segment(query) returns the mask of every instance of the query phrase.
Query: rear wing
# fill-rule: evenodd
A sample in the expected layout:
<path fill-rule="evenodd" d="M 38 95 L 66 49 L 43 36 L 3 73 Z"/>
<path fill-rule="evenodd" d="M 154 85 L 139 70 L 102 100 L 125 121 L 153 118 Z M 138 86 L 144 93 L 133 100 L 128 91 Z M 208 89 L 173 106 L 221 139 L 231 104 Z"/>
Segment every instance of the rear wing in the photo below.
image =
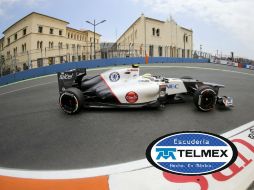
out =
<path fill-rule="evenodd" d="M 86 68 L 77 68 L 79 69 L 75 69 L 63 72 L 58 72 L 57 74 L 58 80 L 59 92 L 60 94 L 66 89 L 76 85 L 80 84 L 82 77 L 86 75 Z"/>

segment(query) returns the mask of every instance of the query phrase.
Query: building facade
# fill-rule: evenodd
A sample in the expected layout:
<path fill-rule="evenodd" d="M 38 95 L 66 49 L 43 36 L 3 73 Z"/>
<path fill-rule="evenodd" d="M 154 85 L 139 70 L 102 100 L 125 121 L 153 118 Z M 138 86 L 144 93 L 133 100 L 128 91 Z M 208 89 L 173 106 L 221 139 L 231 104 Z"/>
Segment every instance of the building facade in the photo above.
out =
<path fill-rule="evenodd" d="M 5 62 L 5 69 L 9 69 L 11 72 L 14 71 L 24 70 L 30 68 L 35 68 L 48 65 L 66 62 L 75 61 L 88 60 L 93 58 L 94 52 L 93 46 L 94 40 L 94 32 L 87 30 L 79 30 L 71 28 L 66 25 L 70 24 L 66 21 L 45 15 L 33 12 L 18 21 L 8 28 L 3 32 L 4 36 L 0 41 L 0 54 L 4 56 Z M 99 43 L 100 39 L 100 35 L 95 33 L 96 48 L 95 54 L 99 56 L 100 47 Z"/>
<path fill-rule="evenodd" d="M 121 36 L 116 43 L 116 49 L 121 53 L 127 56 L 145 56 L 146 54 L 152 57 L 154 56 L 173 57 L 192 57 L 193 45 L 193 31 L 189 29 L 180 26 L 172 19 L 166 21 L 162 21 L 155 19 L 146 17 L 142 14 Z"/>

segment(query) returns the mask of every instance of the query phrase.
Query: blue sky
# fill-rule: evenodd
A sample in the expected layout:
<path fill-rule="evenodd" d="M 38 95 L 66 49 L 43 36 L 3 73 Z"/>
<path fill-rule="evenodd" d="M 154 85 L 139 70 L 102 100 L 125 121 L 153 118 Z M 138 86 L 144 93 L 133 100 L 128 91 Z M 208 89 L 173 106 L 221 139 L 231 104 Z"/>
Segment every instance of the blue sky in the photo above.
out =
<path fill-rule="evenodd" d="M 64 0 L 0 0 L 0 30 L 1 32 L 16 21 L 33 11 L 59 18 L 70 22 L 70 26 L 78 29 L 83 28 L 92 30 L 91 26 L 84 21 L 96 19 L 98 22 L 106 18 L 107 21 L 97 27 L 96 31 L 102 35 L 102 41 L 114 41 L 143 13 L 147 16 L 162 20 L 165 20 L 171 16 L 178 24 L 188 28 L 192 28 L 194 32 L 194 48 L 199 49 L 201 43 L 203 50 L 215 54 L 217 50 L 221 53 L 228 54 L 233 50 L 235 55 L 254 59 L 254 40 L 253 36 L 254 32 L 254 11 L 252 11 L 254 4 L 254 0 L 162 0 L 109 0 L 105 1 L 93 0 L 74 0 L 70 1 Z"/>

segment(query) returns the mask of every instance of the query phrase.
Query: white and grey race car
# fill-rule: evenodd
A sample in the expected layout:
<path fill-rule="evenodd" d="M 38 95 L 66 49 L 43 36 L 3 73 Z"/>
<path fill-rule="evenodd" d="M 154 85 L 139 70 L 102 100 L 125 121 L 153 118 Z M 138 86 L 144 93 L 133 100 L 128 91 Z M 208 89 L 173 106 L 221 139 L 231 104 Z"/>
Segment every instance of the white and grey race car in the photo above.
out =
<path fill-rule="evenodd" d="M 224 85 L 199 81 L 190 77 L 174 78 L 166 78 L 147 74 L 140 76 L 138 65 L 131 65 L 133 67 L 112 69 L 104 72 L 99 75 L 91 77 L 86 76 L 86 69 L 76 69 L 58 73 L 58 81 L 60 97 L 59 98 L 59 103 L 62 110 L 68 114 L 73 114 L 79 112 L 82 107 L 107 108 L 129 108 L 152 107 L 158 107 L 170 103 L 174 103 L 183 102 L 183 98 L 180 94 L 193 96 L 193 101 L 198 110 L 206 112 L 212 110 L 215 106 L 217 104 L 227 108 L 233 106 L 233 98 L 225 96 L 218 96 L 219 90 Z"/>

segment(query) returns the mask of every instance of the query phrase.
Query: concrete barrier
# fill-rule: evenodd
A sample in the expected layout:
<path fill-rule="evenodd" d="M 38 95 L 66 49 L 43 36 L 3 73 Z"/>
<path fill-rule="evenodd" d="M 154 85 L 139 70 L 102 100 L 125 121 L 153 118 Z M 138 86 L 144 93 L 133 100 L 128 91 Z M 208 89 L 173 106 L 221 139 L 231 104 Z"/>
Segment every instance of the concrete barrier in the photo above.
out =
<path fill-rule="evenodd" d="M 122 65 L 141 64 L 145 64 L 145 58 L 141 57 L 137 58 L 122 58 L 102 59 L 85 61 L 75 62 L 71 62 L 53 65 L 37 68 L 23 71 L 7 75 L 0 78 L 0 86 L 19 81 L 36 77 L 38 77 L 68 70 L 78 68 L 91 68 L 102 67 L 113 66 Z M 178 58 L 158 57 L 150 57 L 149 59 L 149 63 L 208 63 L 209 59 L 204 59 L 182 58 Z"/>

